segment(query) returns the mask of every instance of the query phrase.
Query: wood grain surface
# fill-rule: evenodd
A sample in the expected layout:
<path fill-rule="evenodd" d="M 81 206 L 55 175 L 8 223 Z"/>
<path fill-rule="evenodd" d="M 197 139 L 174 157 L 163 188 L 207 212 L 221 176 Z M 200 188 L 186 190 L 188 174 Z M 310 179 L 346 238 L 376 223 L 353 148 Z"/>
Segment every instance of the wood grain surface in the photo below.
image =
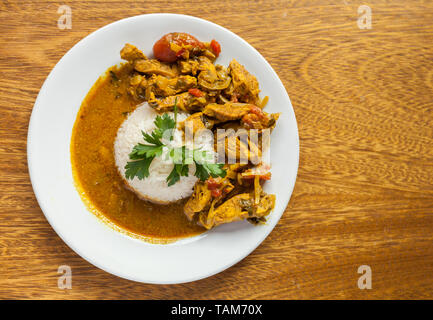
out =
<path fill-rule="evenodd" d="M 314 0 L 292 1 L 227 1 L 182 0 L 166 1 L 65 1 L 16 1 L 0 0 L 0 298 L 44 299 L 302 299 L 433 298 L 433 1 L 332 1 Z M 175 285 L 146 285 L 117 278 L 89 264 L 66 246 L 49 225 L 37 203 L 29 179 L 26 156 L 26 137 L 32 107 L 43 82 L 59 59 L 79 40 L 106 24 L 130 16 L 154 12 L 168 12 L 194 15 L 219 24 L 238 34 L 259 50 L 280 76 L 291 98 L 298 122 L 300 141 L 300 163 L 297 181 L 289 206 L 273 232 L 252 254 L 233 267 L 215 276 L 191 283 Z M 72 290 L 62 290 L 57 287 L 58 267 L 65 264 L 72 267 Z M 372 290 L 360 290 L 357 285 L 359 265 L 369 265 L 372 270 Z M 72 29 L 59 30 L 57 8 L 64 3 L 72 8 Z M 372 29 L 358 29 L 358 6 L 368 4 L 372 10 Z"/>

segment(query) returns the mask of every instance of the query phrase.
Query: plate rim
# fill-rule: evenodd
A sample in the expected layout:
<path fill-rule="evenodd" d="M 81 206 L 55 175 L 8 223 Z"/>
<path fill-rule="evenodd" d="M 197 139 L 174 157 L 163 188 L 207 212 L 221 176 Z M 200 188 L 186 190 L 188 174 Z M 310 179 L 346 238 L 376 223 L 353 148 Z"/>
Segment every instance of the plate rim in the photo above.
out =
<path fill-rule="evenodd" d="M 112 22 L 90 33 L 72 46 L 60 59 L 51 70 L 44 82 L 40 90 L 33 106 L 29 122 L 27 137 L 27 161 L 29 174 L 32 188 L 39 206 L 49 224 L 66 245 L 82 258 L 91 264 L 104 271 L 122 278 L 133 281 L 142 283 L 159 284 L 173 284 L 186 283 L 210 277 L 223 271 L 233 266 L 245 258 L 255 250 L 269 235 L 272 232 L 286 210 L 292 195 L 296 182 L 298 173 L 300 148 L 299 137 L 299 130 L 294 109 L 287 91 L 285 87 L 277 73 L 267 60 L 261 55 L 259 51 L 242 38 L 230 30 L 215 23 L 205 19 L 189 15 L 170 13 L 151 13 L 128 17 Z M 296 137 L 296 163 L 294 164 L 295 174 L 289 190 L 284 193 L 283 206 L 284 208 L 274 226 L 269 230 L 263 233 L 260 239 L 252 246 L 237 256 L 239 257 L 205 275 L 177 281 L 161 281 L 143 280 L 133 276 L 118 271 L 101 264 L 85 253 L 62 234 L 53 221 L 51 216 L 47 214 L 46 204 L 42 200 L 42 196 L 34 178 L 34 167 L 32 157 L 32 150 L 34 147 L 34 142 L 32 139 L 35 129 L 35 115 L 41 107 L 40 104 L 41 97 L 46 94 L 46 90 L 47 84 L 59 66 L 70 55 L 74 48 L 81 46 L 85 41 L 89 41 L 95 36 L 114 25 L 151 16 L 158 16 L 162 17 L 166 16 L 179 17 L 195 20 L 209 24 L 225 32 L 230 33 L 233 37 L 242 42 L 257 54 L 263 58 L 263 62 L 274 72 L 279 83 L 284 90 L 290 104 L 289 106 L 293 113 Z"/>

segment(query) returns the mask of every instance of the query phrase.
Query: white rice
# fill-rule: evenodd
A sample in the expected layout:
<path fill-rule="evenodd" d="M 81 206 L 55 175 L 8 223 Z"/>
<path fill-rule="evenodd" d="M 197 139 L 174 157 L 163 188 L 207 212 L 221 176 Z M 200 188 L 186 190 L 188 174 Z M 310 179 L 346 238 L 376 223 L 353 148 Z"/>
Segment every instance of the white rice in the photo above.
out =
<path fill-rule="evenodd" d="M 134 146 L 138 143 L 148 144 L 143 140 L 142 131 L 150 134 L 155 128 L 154 120 L 158 114 L 145 102 L 134 110 L 125 120 L 118 130 L 114 145 L 114 153 L 116 165 L 128 188 L 135 192 L 142 199 L 158 203 L 165 204 L 179 200 L 190 196 L 197 179 L 194 175 L 195 169 L 195 164 L 189 165 L 189 177 L 180 177 L 180 180 L 171 186 L 167 185 L 166 179 L 172 170 L 174 165 L 167 157 L 168 149 L 164 147 L 162 156 L 154 158 L 150 166 L 149 171 L 150 175 L 142 180 L 135 177 L 131 180 L 126 179 L 125 172 L 125 167 L 128 161 L 130 161 L 129 156 Z M 202 136 L 195 141 L 194 148 L 200 148 L 208 151 L 213 152 L 213 139 L 208 136 Z M 169 142 L 172 147 L 179 147 L 183 145 L 183 134 L 181 130 L 176 129 L 173 140 Z M 184 121 L 189 114 L 178 112 L 177 117 L 177 122 Z M 174 118 L 174 113 L 170 112 L 169 115 Z"/>

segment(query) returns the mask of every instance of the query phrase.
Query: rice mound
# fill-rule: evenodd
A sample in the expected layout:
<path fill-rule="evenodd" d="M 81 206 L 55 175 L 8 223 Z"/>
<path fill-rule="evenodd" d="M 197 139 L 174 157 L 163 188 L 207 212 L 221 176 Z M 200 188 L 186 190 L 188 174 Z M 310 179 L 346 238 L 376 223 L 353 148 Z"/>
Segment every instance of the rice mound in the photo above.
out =
<path fill-rule="evenodd" d="M 129 160 L 129 155 L 133 148 L 138 143 L 147 144 L 143 139 L 141 131 L 149 134 L 156 128 L 154 121 L 158 113 L 146 103 L 140 105 L 127 117 L 118 130 L 114 145 L 114 155 L 117 168 L 127 187 L 138 195 L 142 199 L 162 204 L 166 204 L 191 196 L 194 185 L 198 179 L 194 176 L 195 170 L 195 164 L 189 165 L 189 173 L 188 177 L 180 177 L 180 180 L 171 186 L 167 185 L 166 179 L 172 170 L 174 165 L 167 157 L 168 149 L 164 147 L 162 156 L 154 158 L 149 168 L 149 176 L 140 181 L 136 176 L 132 180 L 126 179 L 125 172 L 125 166 Z M 209 136 L 204 136 L 194 141 L 194 147 L 213 152 L 213 141 Z M 173 140 L 169 142 L 172 147 L 179 147 L 183 145 L 183 134 L 181 130 L 175 129 Z M 185 120 L 189 115 L 178 111 L 177 118 L 177 122 Z M 170 112 L 168 114 L 174 118 L 174 113 Z"/>

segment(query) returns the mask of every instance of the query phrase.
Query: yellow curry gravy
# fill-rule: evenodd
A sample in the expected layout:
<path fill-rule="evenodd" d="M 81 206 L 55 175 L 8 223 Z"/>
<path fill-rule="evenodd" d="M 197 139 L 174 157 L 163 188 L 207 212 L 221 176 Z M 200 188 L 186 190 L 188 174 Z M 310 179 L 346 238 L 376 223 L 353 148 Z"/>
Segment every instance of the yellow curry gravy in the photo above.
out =
<path fill-rule="evenodd" d="M 71 159 L 74 178 L 81 197 L 92 212 L 117 230 L 148 241 L 162 243 L 168 242 L 202 233 L 205 229 L 188 221 L 183 212 L 184 200 L 168 205 L 159 205 L 141 200 L 132 192 L 126 189 L 115 165 L 113 149 L 114 142 L 118 129 L 129 113 L 135 109 L 137 103 L 126 91 L 129 81 L 129 75 L 132 69 L 128 64 L 123 66 L 110 68 L 105 75 L 98 79 L 89 92 L 83 102 L 74 125 L 71 144 Z"/>

